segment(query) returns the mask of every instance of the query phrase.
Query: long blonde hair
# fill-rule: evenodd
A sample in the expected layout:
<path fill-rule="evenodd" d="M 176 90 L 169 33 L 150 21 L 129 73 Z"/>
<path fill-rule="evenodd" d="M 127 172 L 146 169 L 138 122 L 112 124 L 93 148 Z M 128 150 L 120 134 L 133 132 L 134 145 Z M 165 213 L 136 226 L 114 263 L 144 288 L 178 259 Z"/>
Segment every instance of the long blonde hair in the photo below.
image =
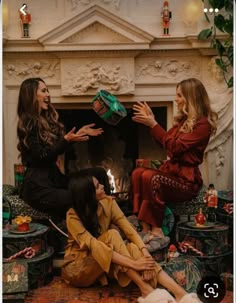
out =
<path fill-rule="evenodd" d="M 190 78 L 182 81 L 177 84 L 177 88 L 180 88 L 182 94 L 186 101 L 181 112 L 174 118 L 175 123 L 179 123 L 181 121 L 185 120 L 179 131 L 186 133 L 191 132 L 196 121 L 203 117 L 207 117 L 208 121 L 211 126 L 211 135 L 215 134 L 217 127 L 217 123 L 218 117 L 217 113 L 212 110 L 210 104 L 210 100 L 207 92 L 204 86 L 201 81 L 195 78 Z"/>

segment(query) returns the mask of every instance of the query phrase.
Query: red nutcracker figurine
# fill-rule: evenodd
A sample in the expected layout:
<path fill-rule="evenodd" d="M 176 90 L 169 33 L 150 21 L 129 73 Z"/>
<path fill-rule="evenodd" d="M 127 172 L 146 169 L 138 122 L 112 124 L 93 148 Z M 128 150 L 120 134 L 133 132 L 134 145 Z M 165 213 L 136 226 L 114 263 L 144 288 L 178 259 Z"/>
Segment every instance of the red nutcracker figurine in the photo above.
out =
<path fill-rule="evenodd" d="M 214 184 L 209 184 L 208 189 L 206 193 L 204 198 L 204 202 L 207 203 L 208 211 L 208 221 L 211 222 L 215 222 L 216 220 L 216 214 L 215 209 L 217 208 L 218 204 L 218 195 L 217 191 L 214 186 Z"/>
<path fill-rule="evenodd" d="M 29 34 L 29 25 L 31 22 L 31 15 L 28 9 L 28 8 L 27 4 L 23 4 L 22 7 L 24 6 L 24 10 L 22 10 L 26 13 L 24 14 L 20 9 L 19 11 L 19 15 L 21 20 L 22 26 L 22 33 L 24 38 L 28 38 L 30 37 Z"/>
<path fill-rule="evenodd" d="M 169 6 L 168 1 L 164 1 L 161 15 L 163 20 L 163 35 L 169 35 L 169 24 L 171 17 L 172 19 L 172 14 L 169 10 Z"/>
<path fill-rule="evenodd" d="M 204 202 L 207 203 L 207 207 L 212 207 L 217 208 L 218 202 L 218 198 L 217 191 L 214 186 L 214 184 L 209 184 L 209 185 L 208 189 L 204 198 Z"/>

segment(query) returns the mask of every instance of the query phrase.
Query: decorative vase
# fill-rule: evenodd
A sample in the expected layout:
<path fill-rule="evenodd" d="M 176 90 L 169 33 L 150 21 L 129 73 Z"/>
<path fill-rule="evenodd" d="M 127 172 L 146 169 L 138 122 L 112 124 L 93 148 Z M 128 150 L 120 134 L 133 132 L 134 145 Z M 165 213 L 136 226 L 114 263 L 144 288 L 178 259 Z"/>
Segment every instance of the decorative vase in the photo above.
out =
<path fill-rule="evenodd" d="M 196 225 L 199 226 L 203 226 L 206 221 L 206 217 L 202 212 L 202 207 L 201 209 L 200 207 L 199 212 L 200 213 L 196 214 L 195 219 Z"/>
<path fill-rule="evenodd" d="M 29 229 L 29 223 L 21 223 L 23 224 L 19 224 L 18 227 L 18 231 L 28 231 Z"/>

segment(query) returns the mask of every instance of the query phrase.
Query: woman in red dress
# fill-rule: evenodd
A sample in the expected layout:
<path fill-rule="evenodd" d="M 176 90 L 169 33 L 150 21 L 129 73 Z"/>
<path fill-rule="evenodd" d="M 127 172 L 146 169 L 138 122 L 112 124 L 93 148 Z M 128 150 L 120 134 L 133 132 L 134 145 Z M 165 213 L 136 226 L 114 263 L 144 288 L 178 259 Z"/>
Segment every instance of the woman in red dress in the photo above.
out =
<path fill-rule="evenodd" d="M 151 231 L 149 241 L 154 237 L 164 237 L 161 228 L 164 215 L 166 202 L 183 202 L 194 198 L 198 193 L 202 186 L 203 182 L 199 166 L 203 161 L 204 152 L 210 138 L 216 131 L 217 114 L 212 111 L 209 98 L 206 90 L 204 86 L 198 79 L 191 78 L 182 81 L 177 85 L 175 101 L 178 109 L 178 114 L 174 119 L 174 125 L 169 131 L 165 131 L 158 123 L 151 109 L 146 102 L 143 103 L 139 102 L 133 106 L 134 112 L 133 121 L 149 126 L 151 134 L 156 141 L 162 144 L 167 153 L 168 159 L 160 166 L 158 170 L 154 170 L 143 168 L 136 168 L 132 174 L 133 208 L 134 213 L 136 213 L 143 226 L 143 232 Z"/>

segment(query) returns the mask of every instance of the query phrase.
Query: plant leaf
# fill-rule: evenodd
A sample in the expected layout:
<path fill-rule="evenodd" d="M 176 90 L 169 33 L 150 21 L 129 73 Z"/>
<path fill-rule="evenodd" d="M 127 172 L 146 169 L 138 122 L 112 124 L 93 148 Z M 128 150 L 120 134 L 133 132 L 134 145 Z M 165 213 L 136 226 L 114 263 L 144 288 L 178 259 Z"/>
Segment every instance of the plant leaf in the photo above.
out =
<path fill-rule="evenodd" d="M 217 14 L 214 18 L 214 23 L 215 25 L 220 31 L 224 32 L 225 20 L 225 19 L 220 13 L 218 16 Z"/>
<path fill-rule="evenodd" d="M 204 13 L 206 19 L 209 24 L 210 22 L 210 20 L 207 13 Z"/>
<path fill-rule="evenodd" d="M 205 40 L 209 38 L 212 34 L 212 30 L 210 29 L 205 29 L 201 31 L 198 35 L 198 39 L 201 40 Z"/>
<path fill-rule="evenodd" d="M 227 68 L 225 64 L 221 58 L 217 58 L 215 61 L 216 65 L 222 70 L 225 72 L 227 72 Z"/>
<path fill-rule="evenodd" d="M 229 88 L 233 87 L 233 76 L 231 76 L 231 77 L 227 83 L 228 87 Z"/>
<path fill-rule="evenodd" d="M 225 5 L 225 0 L 209 0 L 209 2 L 210 6 L 214 8 L 218 8 L 219 10 L 223 8 Z"/>
<path fill-rule="evenodd" d="M 232 67 L 233 67 L 233 57 L 234 53 L 233 55 L 234 49 L 233 51 L 233 46 L 232 45 L 228 48 L 227 53 L 228 59 Z"/>
<path fill-rule="evenodd" d="M 233 21 L 232 16 L 230 19 L 226 20 L 225 19 L 224 32 L 226 32 L 232 36 L 233 34 Z"/>
<path fill-rule="evenodd" d="M 225 0 L 225 10 L 226 12 L 230 12 L 232 15 L 233 11 L 233 0 Z"/>
<path fill-rule="evenodd" d="M 225 48 L 219 39 L 216 39 L 215 42 L 215 47 L 220 57 L 221 56 L 226 52 L 226 50 Z"/>

